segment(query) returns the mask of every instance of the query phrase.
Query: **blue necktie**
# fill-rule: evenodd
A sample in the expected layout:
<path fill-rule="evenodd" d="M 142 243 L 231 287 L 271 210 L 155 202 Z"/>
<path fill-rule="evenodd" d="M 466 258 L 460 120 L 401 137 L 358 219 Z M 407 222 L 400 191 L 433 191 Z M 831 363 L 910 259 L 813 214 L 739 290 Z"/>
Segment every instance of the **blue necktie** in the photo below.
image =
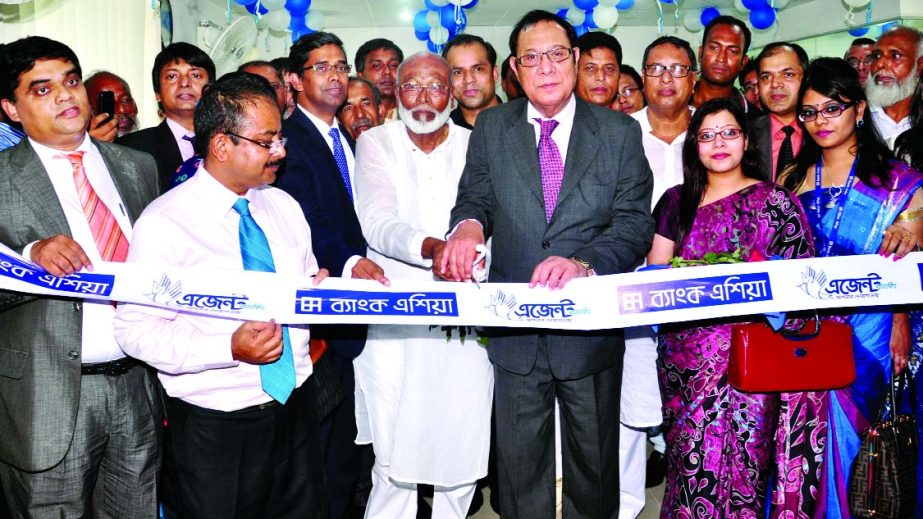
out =
<path fill-rule="evenodd" d="M 328 134 L 332 139 L 333 143 L 333 147 L 334 157 L 346 188 L 347 193 L 351 201 L 353 200 L 353 196 L 346 157 L 340 137 L 339 131 L 335 128 L 331 128 Z"/>
<path fill-rule="evenodd" d="M 240 215 L 239 232 L 239 238 L 244 270 L 270 272 L 275 272 L 275 267 L 268 241 L 264 233 L 251 215 L 247 199 L 239 198 L 232 208 Z M 295 387 L 295 373 L 292 350 L 287 326 L 283 326 L 283 351 L 279 359 L 272 363 L 260 365 L 260 373 L 263 390 L 273 398 L 281 403 L 285 403 Z"/>

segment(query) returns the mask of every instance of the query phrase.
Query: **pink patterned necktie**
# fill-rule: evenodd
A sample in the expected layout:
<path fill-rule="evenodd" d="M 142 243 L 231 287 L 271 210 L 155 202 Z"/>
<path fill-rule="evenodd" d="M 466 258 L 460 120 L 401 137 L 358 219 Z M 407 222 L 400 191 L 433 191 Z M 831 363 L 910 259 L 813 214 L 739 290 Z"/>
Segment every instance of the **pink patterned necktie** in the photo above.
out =
<path fill-rule="evenodd" d="M 535 118 L 541 125 L 541 131 L 538 146 L 538 154 L 545 207 L 546 221 L 550 222 L 554 213 L 564 174 L 564 164 L 559 150 L 551 135 L 558 125 L 558 121 L 551 119 L 546 120 Z"/>
<path fill-rule="evenodd" d="M 105 261 L 124 262 L 127 256 L 129 243 L 120 228 L 113 214 L 96 193 L 88 179 L 83 164 L 83 152 L 74 152 L 58 156 L 68 160 L 73 168 L 73 176 L 79 199 L 101 258 Z"/>

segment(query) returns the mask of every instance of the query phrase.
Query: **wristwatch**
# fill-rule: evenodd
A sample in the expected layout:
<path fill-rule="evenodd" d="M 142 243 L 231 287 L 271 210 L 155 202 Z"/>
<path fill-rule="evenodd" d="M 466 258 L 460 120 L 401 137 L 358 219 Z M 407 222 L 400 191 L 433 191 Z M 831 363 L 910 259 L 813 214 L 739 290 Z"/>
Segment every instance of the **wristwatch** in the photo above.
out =
<path fill-rule="evenodd" d="M 588 261 L 579 257 L 574 256 L 570 258 L 583 266 L 586 271 L 587 277 L 595 276 L 596 272 L 591 263 Z"/>

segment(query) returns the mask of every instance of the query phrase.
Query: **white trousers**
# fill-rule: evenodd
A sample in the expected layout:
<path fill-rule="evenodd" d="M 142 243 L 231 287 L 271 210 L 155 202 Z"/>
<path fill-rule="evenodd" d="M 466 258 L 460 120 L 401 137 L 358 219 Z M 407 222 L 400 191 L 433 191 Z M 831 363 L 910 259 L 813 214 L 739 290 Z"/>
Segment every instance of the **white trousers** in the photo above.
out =
<path fill-rule="evenodd" d="M 417 484 L 398 482 L 388 478 L 388 468 L 376 462 L 372 471 L 373 486 L 369 498 L 365 515 L 365 519 L 415 519 L 417 512 Z M 432 519 L 465 519 L 476 489 L 476 481 L 472 483 L 455 487 L 448 487 L 434 486 L 432 509 Z"/>
<path fill-rule="evenodd" d="M 620 498 L 619 519 L 633 519 L 637 517 L 645 505 L 646 461 L 646 432 L 632 429 L 620 424 L 619 439 L 619 472 Z"/>

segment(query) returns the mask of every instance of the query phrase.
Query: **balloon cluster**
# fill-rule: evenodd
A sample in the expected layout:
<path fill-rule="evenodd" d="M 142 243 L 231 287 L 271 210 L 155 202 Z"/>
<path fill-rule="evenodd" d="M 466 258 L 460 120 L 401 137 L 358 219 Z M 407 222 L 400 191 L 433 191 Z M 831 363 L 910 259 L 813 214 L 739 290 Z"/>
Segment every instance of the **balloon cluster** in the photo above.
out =
<path fill-rule="evenodd" d="M 250 13 L 257 16 L 261 26 L 277 32 L 291 31 L 293 42 L 302 36 L 312 33 L 324 27 L 324 14 L 318 11 L 310 11 L 311 0 L 234 0 L 237 4 L 242 5 Z"/>
<path fill-rule="evenodd" d="M 715 18 L 721 15 L 720 11 L 715 7 L 706 7 L 700 12 L 693 10 L 688 11 L 683 15 L 682 20 L 683 25 L 689 32 L 697 32 L 701 30 L 711 22 Z"/>
<path fill-rule="evenodd" d="M 575 29 L 578 36 L 583 34 L 593 29 L 609 30 L 616 25 L 619 17 L 618 11 L 631 8 L 634 4 L 634 0 L 573 0 L 573 6 L 562 8 L 557 11 L 558 16 L 568 21 Z"/>
<path fill-rule="evenodd" d="M 413 23 L 415 34 L 418 40 L 426 42 L 429 50 L 437 54 L 441 52 L 445 44 L 466 28 L 467 24 L 467 16 L 465 11 L 477 6 L 478 0 L 424 0 L 424 8 L 414 15 Z"/>
<path fill-rule="evenodd" d="M 848 25 L 853 26 L 848 32 L 851 36 L 858 37 L 865 36 L 869 31 L 869 26 L 872 20 L 872 4 L 870 0 L 843 0 L 849 10 L 844 19 Z M 856 27 L 855 17 L 853 11 L 855 9 L 861 9 L 866 8 L 865 26 Z"/>
<path fill-rule="evenodd" d="M 769 29 L 777 21 L 776 12 L 786 7 L 789 0 L 734 0 L 735 6 L 741 13 L 749 13 L 749 18 L 750 24 L 754 29 L 761 30 Z"/>

